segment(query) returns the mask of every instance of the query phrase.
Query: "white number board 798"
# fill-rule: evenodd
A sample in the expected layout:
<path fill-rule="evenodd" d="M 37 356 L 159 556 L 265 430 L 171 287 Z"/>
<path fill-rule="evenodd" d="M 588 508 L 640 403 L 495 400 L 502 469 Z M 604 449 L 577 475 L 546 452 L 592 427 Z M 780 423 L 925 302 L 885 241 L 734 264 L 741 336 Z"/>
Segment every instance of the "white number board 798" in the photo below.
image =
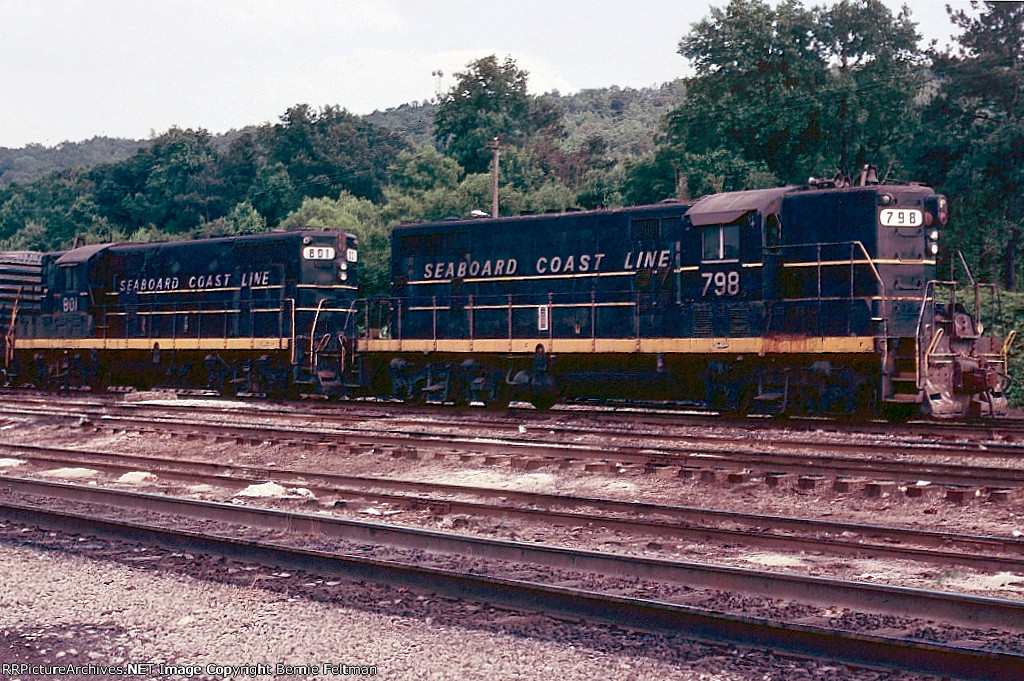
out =
<path fill-rule="evenodd" d="M 898 227 L 916 227 L 921 225 L 923 221 L 922 211 L 915 209 L 895 209 L 889 208 L 882 210 L 879 217 L 880 221 L 883 226 Z"/>

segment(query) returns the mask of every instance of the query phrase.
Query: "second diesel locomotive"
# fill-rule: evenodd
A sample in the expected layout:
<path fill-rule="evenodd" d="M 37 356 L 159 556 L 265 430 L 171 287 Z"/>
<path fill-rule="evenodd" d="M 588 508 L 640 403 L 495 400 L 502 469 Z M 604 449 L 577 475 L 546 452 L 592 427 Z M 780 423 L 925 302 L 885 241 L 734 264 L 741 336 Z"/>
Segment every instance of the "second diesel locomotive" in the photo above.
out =
<path fill-rule="evenodd" d="M 395 227 L 392 242 L 393 297 L 359 304 L 363 330 L 357 346 L 362 375 L 380 390 L 387 373 L 390 392 L 407 400 L 503 405 L 516 396 L 544 409 L 561 398 L 636 397 L 686 400 L 741 412 L 869 415 L 881 411 L 896 420 L 922 413 L 944 418 L 1006 415 L 1007 354 L 1014 335 L 993 336 L 997 297 L 993 286 L 972 285 L 966 298 L 955 282 L 938 278 L 936 264 L 940 232 L 948 218 L 947 198 L 917 184 L 882 185 L 871 181 L 866 170 L 857 186 L 838 181 L 712 195 L 693 202 L 667 202 L 656 206 L 495 219 L 455 220 Z"/>
<path fill-rule="evenodd" d="M 342 331 L 351 325 L 352 305 L 357 289 L 358 241 L 347 233 L 301 231 L 164 243 L 91 245 L 57 253 L 6 253 L 0 260 L 0 316 L 3 320 L 5 359 L 2 369 L 9 385 L 102 389 L 109 386 L 147 387 L 158 386 L 286 396 L 304 392 L 339 395 L 346 391 L 342 371 L 352 344 Z"/>

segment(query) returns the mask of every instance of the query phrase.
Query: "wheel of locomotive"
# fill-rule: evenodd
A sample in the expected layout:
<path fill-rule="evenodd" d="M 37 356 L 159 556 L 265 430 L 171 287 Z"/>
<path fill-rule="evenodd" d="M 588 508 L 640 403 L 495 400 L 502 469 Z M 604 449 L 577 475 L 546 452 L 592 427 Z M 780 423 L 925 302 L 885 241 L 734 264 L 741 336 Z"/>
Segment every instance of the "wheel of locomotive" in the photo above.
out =
<path fill-rule="evenodd" d="M 373 377 L 370 382 L 369 390 L 371 395 L 377 399 L 384 401 L 396 397 L 393 378 L 387 371 L 378 367 L 374 372 Z"/>
<path fill-rule="evenodd" d="M 745 382 L 736 386 L 736 394 L 730 405 L 720 410 L 723 416 L 743 418 L 751 414 L 755 407 L 755 399 L 757 395 L 757 385 L 751 382 Z"/>
<path fill-rule="evenodd" d="M 103 366 L 99 366 L 95 369 L 90 386 L 91 391 L 95 393 L 104 393 L 112 383 L 110 370 Z"/>
<path fill-rule="evenodd" d="M 511 401 L 511 386 L 508 385 L 503 374 L 499 371 L 491 378 L 494 382 L 491 396 L 486 402 L 486 407 L 491 410 L 503 410 L 508 408 Z"/>
<path fill-rule="evenodd" d="M 539 411 L 546 411 L 550 409 L 558 402 L 558 396 L 540 395 L 534 395 L 531 399 L 531 404 Z"/>
<path fill-rule="evenodd" d="M 857 420 L 865 420 L 875 415 L 877 407 L 877 398 L 875 389 L 870 383 L 864 382 L 855 388 L 851 401 L 850 417 Z"/>
<path fill-rule="evenodd" d="M 288 401 L 296 401 L 302 398 L 301 397 L 303 392 L 303 386 L 292 379 L 290 375 L 286 379 L 286 383 L 284 391 L 284 399 Z"/>
<path fill-rule="evenodd" d="M 881 411 L 883 418 L 888 422 L 894 424 L 903 424 L 908 422 L 920 414 L 920 406 L 915 403 L 890 403 L 883 404 Z"/>
<path fill-rule="evenodd" d="M 410 394 L 404 401 L 406 404 L 417 407 L 422 406 L 426 403 L 427 394 L 424 389 L 426 385 L 426 381 L 422 380 L 418 380 L 410 389 Z"/>
<path fill-rule="evenodd" d="M 531 390 L 530 401 L 537 410 L 542 411 L 548 410 L 558 402 L 561 396 L 556 380 L 549 374 L 542 374 L 533 377 L 530 384 Z"/>
<path fill-rule="evenodd" d="M 448 374 L 447 399 L 451 401 L 455 407 L 462 408 L 466 407 L 470 404 L 471 398 L 468 382 L 466 378 L 457 367 L 450 367 Z"/>
<path fill-rule="evenodd" d="M 455 407 L 460 408 L 464 408 L 469 406 L 471 401 L 469 391 L 465 389 L 465 386 L 459 386 L 455 391 L 452 400 Z"/>

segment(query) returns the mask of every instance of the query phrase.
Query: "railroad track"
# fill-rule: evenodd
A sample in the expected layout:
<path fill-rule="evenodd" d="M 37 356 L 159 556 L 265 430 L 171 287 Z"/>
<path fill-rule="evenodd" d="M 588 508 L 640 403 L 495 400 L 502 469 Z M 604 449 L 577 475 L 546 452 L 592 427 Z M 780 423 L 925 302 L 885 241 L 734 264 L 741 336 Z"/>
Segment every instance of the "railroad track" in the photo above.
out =
<path fill-rule="evenodd" d="M 1020 453 L 1015 445 L 991 446 L 976 450 L 957 445 L 918 443 L 915 448 L 906 443 L 893 444 L 880 453 L 880 442 L 858 444 L 793 442 L 778 439 L 768 443 L 735 442 L 719 437 L 648 435 L 633 432 L 610 440 L 596 437 L 593 442 L 554 441 L 542 428 L 524 433 L 517 429 L 514 436 L 504 437 L 445 432 L 454 424 L 400 423 L 394 419 L 361 417 L 357 425 L 348 420 L 342 426 L 316 415 L 245 412 L 250 424 L 243 424 L 239 415 L 226 416 L 223 409 L 202 411 L 193 407 L 169 412 L 165 404 L 147 407 L 126 406 L 89 411 L 35 408 L 9 409 L 7 415 L 82 421 L 94 426 L 234 438 L 240 441 L 327 441 L 341 445 L 364 444 L 373 446 L 465 451 L 524 459 L 526 467 L 564 461 L 589 461 L 657 467 L 678 466 L 682 474 L 709 477 L 731 473 L 757 475 L 798 474 L 813 487 L 818 477 L 850 478 L 865 477 L 900 483 L 924 481 L 962 488 L 1012 489 L 1024 486 L 1024 468 L 1013 465 Z M 941 462 L 949 458 L 992 457 L 1008 462 L 1006 466 L 983 466 Z M 839 449 L 861 454 L 836 455 L 820 453 L 822 449 Z M 916 455 L 908 460 L 899 460 L 911 449 Z"/>
<path fill-rule="evenodd" d="M 620 435 L 627 429 L 631 438 L 649 441 L 665 440 L 707 446 L 754 441 L 762 446 L 797 448 L 803 445 L 809 453 L 825 448 L 850 454 L 873 452 L 879 444 L 908 451 L 925 451 L 932 455 L 979 458 L 1024 457 L 1024 420 L 1007 419 L 966 424 L 940 421 L 930 421 L 896 426 L 878 422 L 840 422 L 821 419 L 723 419 L 708 415 L 665 414 L 643 410 L 610 410 L 569 406 L 550 412 L 538 412 L 528 409 L 499 413 L 470 408 L 427 407 L 415 408 L 391 403 L 353 401 L 340 404 L 313 402 L 278 403 L 259 400 L 190 400 L 187 405 L 175 406 L 175 393 L 146 392 L 155 399 L 164 394 L 169 398 L 155 407 L 142 402 L 124 403 L 124 395 L 74 395 L 44 396 L 0 390 L 0 404 L 13 413 L 61 413 L 65 403 L 78 414 L 93 417 L 154 409 L 195 413 L 222 414 L 229 407 L 237 413 L 286 420 L 316 422 L 325 427 L 352 428 L 369 421 L 386 423 L 391 428 L 409 430 L 428 427 L 474 428 L 497 436 L 520 435 L 522 429 L 542 429 L 547 437 L 571 438 L 582 432 L 609 436 Z M 858 435 L 857 442 L 841 441 L 839 437 L 849 440 L 849 435 Z M 698 431 L 679 434 L 680 429 L 689 427 Z M 823 436 L 833 438 L 823 444 Z"/>
<path fill-rule="evenodd" d="M 1018 679 L 1024 655 L 888 636 L 873 635 L 711 611 L 653 599 L 619 595 L 566 586 L 549 586 L 539 580 L 511 579 L 491 565 L 484 574 L 468 574 L 464 569 L 426 566 L 421 552 L 474 557 L 474 570 L 480 570 L 481 561 L 527 563 L 557 570 L 590 571 L 715 589 L 737 587 L 779 598 L 843 605 L 862 611 L 895 609 L 935 620 L 1018 631 L 1024 627 L 1024 603 L 733 568 L 726 568 L 542 546 L 276 511 L 60 484 L 4 480 L 0 512 L 8 521 L 37 525 L 55 532 L 88 534 L 172 547 L 177 551 L 200 552 L 278 567 L 380 582 L 447 596 L 646 631 L 677 634 L 682 631 L 697 639 L 770 649 L 777 653 L 837 660 L 845 663 L 939 675 L 945 678 L 1002 680 Z M 77 503 L 101 504 L 113 509 L 143 511 L 268 531 L 287 531 L 284 538 L 239 539 L 228 529 L 198 531 L 169 528 L 149 517 L 131 522 L 53 508 L 54 504 L 41 504 L 35 495 Z M 295 545 L 296 532 L 314 536 L 320 544 L 327 537 L 362 544 L 385 545 L 416 550 L 417 561 L 389 559 Z"/>
<path fill-rule="evenodd" d="M 567 527 L 598 527 L 637 536 L 723 542 L 781 550 L 822 552 L 835 555 L 885 557 L 984 570 L 1024 571 L 1024 539 L 975 535 L 667 505 L 428 482 L 346 475 L 282 467 L 262 467 L 146 455 L 137 455 L 52 447 L 0 445 L 0 450 L 40 467 L 85 466 L 115 475 L 143 471 L 156 475 L 161 480 L 210 485 L 236 491 L 256 483 L 273 482 L 286 487 L 304 487 L 319 497 L 333 497 L 341 503 L 358 499 L 414 509 L 427 508 L 439 514 L 464 514 L 485 518 L 519 518 L 534 523 Z"/>

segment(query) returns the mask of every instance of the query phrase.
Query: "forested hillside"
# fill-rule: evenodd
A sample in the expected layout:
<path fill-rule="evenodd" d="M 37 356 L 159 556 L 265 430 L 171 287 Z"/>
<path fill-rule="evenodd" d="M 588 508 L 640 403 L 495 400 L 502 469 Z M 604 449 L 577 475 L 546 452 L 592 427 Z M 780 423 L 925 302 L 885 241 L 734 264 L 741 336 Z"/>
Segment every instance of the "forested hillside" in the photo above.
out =
<path fill-rule="evenodd" d="M 127 159 L 145 145 L 145 142 L 103 137 L 96 137 L 90 140 L 79 142 L 65 142 L 54 147 L 45 147 L 39 143 L 16 149 L 0 147 L 0 185 L 6 186 L 13 183 L 22 184 L 31 183 L 50 173 L 73 169 L 87 169 L 98 165 L 118 162 Z"/>
<path fill-rule="evenodd" d="M 364 117 L 352 116 L 341 104 L 317 110 L 300 103 L 282 113 L 278 122 L 214 137 L 206 131 L 173 129 L 145 141 L 98 139 L 51 148 L 0 149 L 0 247 L 58 250 L 76 241 L 163 239 L 319 226 L 358 232 L 368 258 L 364 284 L 369 294 L 386 287 L 387 235 L 394 223 L 490 211 L 490 142 L 497 136 L 501 149 L 500 214 L 649 202 L 721 191 L 805 182 L 809 176 L 853 175 L 870 162 L 890 179 L 924 181 L 950 196 L 953 218 L 943 237 L 943 264 L 960 249 L 977 277 L 1016 291 L 1024 274 L 1024 197 L 1024 3 L 980 3 L 976 11 L 950 15 L 960 40 L 946 51 L 919 47 L 912 15 L 894 14 L 877 0 L 847 0 L 809 9 L 797 0 L 779 4 L 750 0 L 733 0 L 690 27 L 679 27 L 680 73 L 688 62 L 694 76 L 652 89 L 606 88 L 571 94 L 528 95 L 528 75 L 510 58 L 489 57 L 471 62 L 436 102 L 413 103 Z"/>

